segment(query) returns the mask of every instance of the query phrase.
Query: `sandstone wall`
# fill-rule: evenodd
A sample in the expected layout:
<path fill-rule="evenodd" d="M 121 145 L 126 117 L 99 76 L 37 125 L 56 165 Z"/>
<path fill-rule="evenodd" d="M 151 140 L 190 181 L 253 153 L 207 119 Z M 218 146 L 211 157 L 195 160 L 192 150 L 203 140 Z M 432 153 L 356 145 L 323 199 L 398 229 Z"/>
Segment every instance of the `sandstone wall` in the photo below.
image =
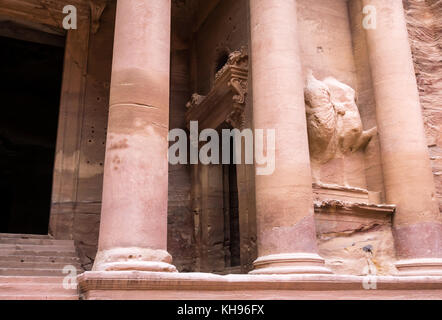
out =
<path fill-rule="evenodd" d="M 190 167 L 187 165 L 169 165 L 168 216 L 168 252 L 173 256 L 173 263 L 180 272 L 189 272 L 194 271 L 195 259 L 195 240 L 193 234 L 193 216 L 190 203 Z M 170 129 L 178 128 L 185 129 L 186 127 L 185 118 L 186 104 L 190 96 L 190 45 L 189 47 L 190 26 L 189 13 L 185 9 L 178 6 L 172 6 L 172 26 L 170 100 L 169 125 Z"/>
<path fill-rule="evenodd" d="M 404 7 L 405 7 L 411 46 L 415 65 L 415 70 L 420 96 L 427 138 L 430 154 L 436 188 L 441 210 L 442 210 L 442 65 L 441 61 L 442 53 L 442 0 L 404 0 Z"/>
<path fill-rule="evenodd" d="M 316 78 L 321 79 L 331 76 L 341 81 L 354 88 L 356 85 L 356 70 L 353 56 L 352 37 L 350 26 L 350 22 L 347 7 L 347 1 L 343 0 L 318 0 L 314 1 L 304 0 L 298 0 L 298 35 L 300 43 L 301 57 L 305 76 L 308 69 L 312 70 Z"/>
<path fill-rule="evenodd" d="M 104 160 L 106 139 L 106 132 L 109 104 L 109 95 L 115 15 L 115 2 L 110 2 L 104 11 L 100 20 L 100 27 L 96 33 L 89 32 L 88 41 L 80 40 L 85 44 L 66 48 L 76 52 L 66 52 L 75 57 L 80 55 L 85 46 L 87 51 L 87 59 L 79 60 L 74 59 L 74 63 L 82 70 L 84 98 L 77 105 L 76 100 L 62 116 L 63 120 L 73 125 L 59 132 L 58 140 L 63 144 L 57 155 L 58 163 L 65 162 L 61 166 L 64 170 L 58 173 L 56 161 L 55 177 L 60 183 L 55 183 L 53 189 L 53 200 L 51 214 L 50 233 L 58 239 L 74 239 L 84 269 L 91 269 L 97 248 L 100 218 Z M 73 91 L 64 93 L 67 97 L 74 96 L 76 88 L 68 86 Z M 76 81 L 67 77 L 63 81 Z M 68 77 L 72 70 L 65 70 Z M 72 167 L 66 166 L 67 162 L 72 163 Z M 77 142 L 71 143 L 75 138 Z M 74 133 L 72 127 L 76 128 Z"/>

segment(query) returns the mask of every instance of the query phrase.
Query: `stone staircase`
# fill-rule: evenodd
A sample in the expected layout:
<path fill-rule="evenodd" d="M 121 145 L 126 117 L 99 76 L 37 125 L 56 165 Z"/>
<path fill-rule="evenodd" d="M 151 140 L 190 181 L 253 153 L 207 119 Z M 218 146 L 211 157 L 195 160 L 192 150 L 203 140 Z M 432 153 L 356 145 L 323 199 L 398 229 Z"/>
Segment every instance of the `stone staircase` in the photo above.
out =
<path fill-rule="evenodd" d="M 73 240 L 56 240 L 47 235 L 4 234 L 0 234 L 0 300 L 29 300 L 73 300 L 78 299 L 77 286 L 70 281 L 66 281 L 63 286 L 64 277 L 74 274 L 70 273 L 75 270 L 79 274 L 83 271 L 79 262 Z M 65 266 L 68 270 L 63 273 Z"/>

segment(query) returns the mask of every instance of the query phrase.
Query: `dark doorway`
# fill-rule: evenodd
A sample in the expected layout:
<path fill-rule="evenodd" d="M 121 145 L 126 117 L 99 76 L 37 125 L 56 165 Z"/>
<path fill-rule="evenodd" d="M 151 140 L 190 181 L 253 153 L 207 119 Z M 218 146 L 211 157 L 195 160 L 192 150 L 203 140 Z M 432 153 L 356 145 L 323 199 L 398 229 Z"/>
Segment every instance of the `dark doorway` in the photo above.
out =
<path fill-rule="evenodd" d="M 239 208 L 236 164 L 234 164 L 234 148 L 235 142 L 232 136 L 230 142 L 230 164 L 223 164 L 223 180 L 224 208 L 224 247 L 228 249 L 226 256 L 226 267 L 233 267 L 240 266 L 240 238 L 239 215 Z"/>
<path fill-rule="evenodd" d="M 0 233 L 16 233 L 47 234 L 48 230 L 55 151 L 64 53 L 64 47 L 29 42 L 0 36 L 0 75 L 3 83 L 0 87 L 1 97 L 0 122 Z"/>

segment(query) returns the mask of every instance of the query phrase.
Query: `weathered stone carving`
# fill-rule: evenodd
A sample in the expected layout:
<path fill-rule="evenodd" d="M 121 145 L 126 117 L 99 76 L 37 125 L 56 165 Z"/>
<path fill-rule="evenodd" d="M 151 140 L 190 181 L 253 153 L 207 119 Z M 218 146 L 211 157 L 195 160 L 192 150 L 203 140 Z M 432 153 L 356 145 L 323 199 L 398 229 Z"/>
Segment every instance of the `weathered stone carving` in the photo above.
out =
<path fill-rule="evenodd" d="M 206 96 L 203 96 L 196 93 L 194 93 L 193 95 L 192 93 L 191 100 L 186 104 L 186 108 L 188 108 L 189 109 L 198 105 L 204 100 Z"/>
<path fill-rule="evenodd" d="M 225 121 L 230 124 L 235 128 L 243 129 L 245 122 L 244 112 L 246 93 L 247 95 L 247 80 L 239 77 L 234 77 L 228 82 L 228 86 L 232 88 L 238 95 L 233 96 L 233 105 L 234 109 L 229 115 Z"/>
<path fill-rule="evenodd" d="M 247 93 L 247 80 L 242 78 L 233 76 L 229 82 L 228 81 L 228 86 L 232 88 L 232 89 L 238 94 L 233 97 L 233 101 L 238 104 L 244 104 L 245 102 L 245 97 Z"/>
<path fill-rule="evenodd" d="M 228 86 L 232 88 L 237 94 L 233 98 L 234 105 L 234 109 L 229 115 L 225 121 L 230 124 L 235 128 L 243 129 L 245 122 L 244 110 L 247 91 L 248 83 L 247 79 L 244 74 L 240 73 L 232 73 L 232 77 L 228 83 Z M 247 69 L 248 65 L 248 59 L 247 48 L 243 46 L 239 51 L 235 51 L 230 54 L 227 64 L 217 73 L 218 76 L 224 72 L 229 66 L 243 69 Z"/>
<path fill-rule="evenodd" d="M 321 163 L 325 163 L 338 156 L 364 149 L 371 139 L 377 132 L 376 127 L 364 132 L 358 108 L 356 104 L 356 95 L 354 89 L 330 76 L 322 81 L 317 80 L 310 71 L 308 75 L 306 88 L 304 88 L 305 98 L 308 130 L 310 153 L 312 159 Z"/>
<path fill-rule="evenodd" d="M 216 73 L 215 77 L 215 81 L 219 80 L 221 76 L 229 67 L 233 67 L 237 68 L 246 69 L 248 68 L 248 58 L 247 47 L 243 45 L 240 49 L 229 54 L 229 57 L 227 63 Z"/>
<path fill-rule="evenodd" d="M 307 125 L 309 140 L 310 154 L 313 159 L 318 159 L 323 158 L 325 162 L 333 157 L 334 147 L 332 143 L 333 137 L 335 133 L 337 121 L 337 116 L 331 101 L 330 91 L 327 85 L 315 78 L 311 72 L 307 79 L 307 85 L 304 91 L 305 101 L 306 105 Z"/>
<path fill-rule="evenodd" d="M 241 129 L 241 130 L 244 128 L 245 122 L 244 110 L 241 108 L 236 108 L 227 116 L 226 121 L 229 124 L 234 128 Z"/>
<path fill-rule="evenodd" d="M 227 113 L 224 113 L 221 121 L 225 121 L 235 128 L 242 129 L 245 124 L 244 108 L 245 108 L 248 84 L 248 58 L 247 49 L 244 45 L 241 49 L 230 53 L 227 63 L 216 73 L 214 86 L 207 96 L 202 96 L 196 93 L 193 94 L 190 101 L 185 106 L 189 109 L 188 114 L 197 112 L 195 107 L 204 108 L 206 106 L 209 108 L 224 108 Z M 218 104 L 223 101 L 220 97 L 226 94 L 234 95 L 231 97 L 232 104 L 224 107 Z"/>

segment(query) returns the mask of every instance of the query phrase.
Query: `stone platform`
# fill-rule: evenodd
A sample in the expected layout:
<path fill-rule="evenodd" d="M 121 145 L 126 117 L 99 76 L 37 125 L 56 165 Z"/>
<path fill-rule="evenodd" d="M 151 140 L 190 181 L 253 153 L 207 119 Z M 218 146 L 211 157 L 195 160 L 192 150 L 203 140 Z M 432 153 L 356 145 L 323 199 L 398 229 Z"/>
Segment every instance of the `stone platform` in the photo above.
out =
<path fill-rule="evenodd" d="M 383 276 L 376 277 L 336 275 L 227 275 L 223 276 L 203 273 L 162 273 L 134 271 L 92 272 L 82 273 L 78 278 L 80 298 L 93 300 L 122 299 L 159 300 L 163 299 L 186 300 L 223 300 L 272 299 L 321 299 L 325 300 L 362 299 L 393 299 L 397 300 L 412 299 L 442 299 L 442 276 L 428 276 L 403 277 Z"/>
<path fill-rule="evenodd" d="M 70 240 L 57 240 L 48 235 L 14 234 L 0 234 L 0 300 L 78 300 L 76 284 L 71 281 L 67 287 L 64 284 L 66 277 L 70 275 L 75 281 L 75 275 L 83 270 L 76 252 L 74 241 Z"/>

